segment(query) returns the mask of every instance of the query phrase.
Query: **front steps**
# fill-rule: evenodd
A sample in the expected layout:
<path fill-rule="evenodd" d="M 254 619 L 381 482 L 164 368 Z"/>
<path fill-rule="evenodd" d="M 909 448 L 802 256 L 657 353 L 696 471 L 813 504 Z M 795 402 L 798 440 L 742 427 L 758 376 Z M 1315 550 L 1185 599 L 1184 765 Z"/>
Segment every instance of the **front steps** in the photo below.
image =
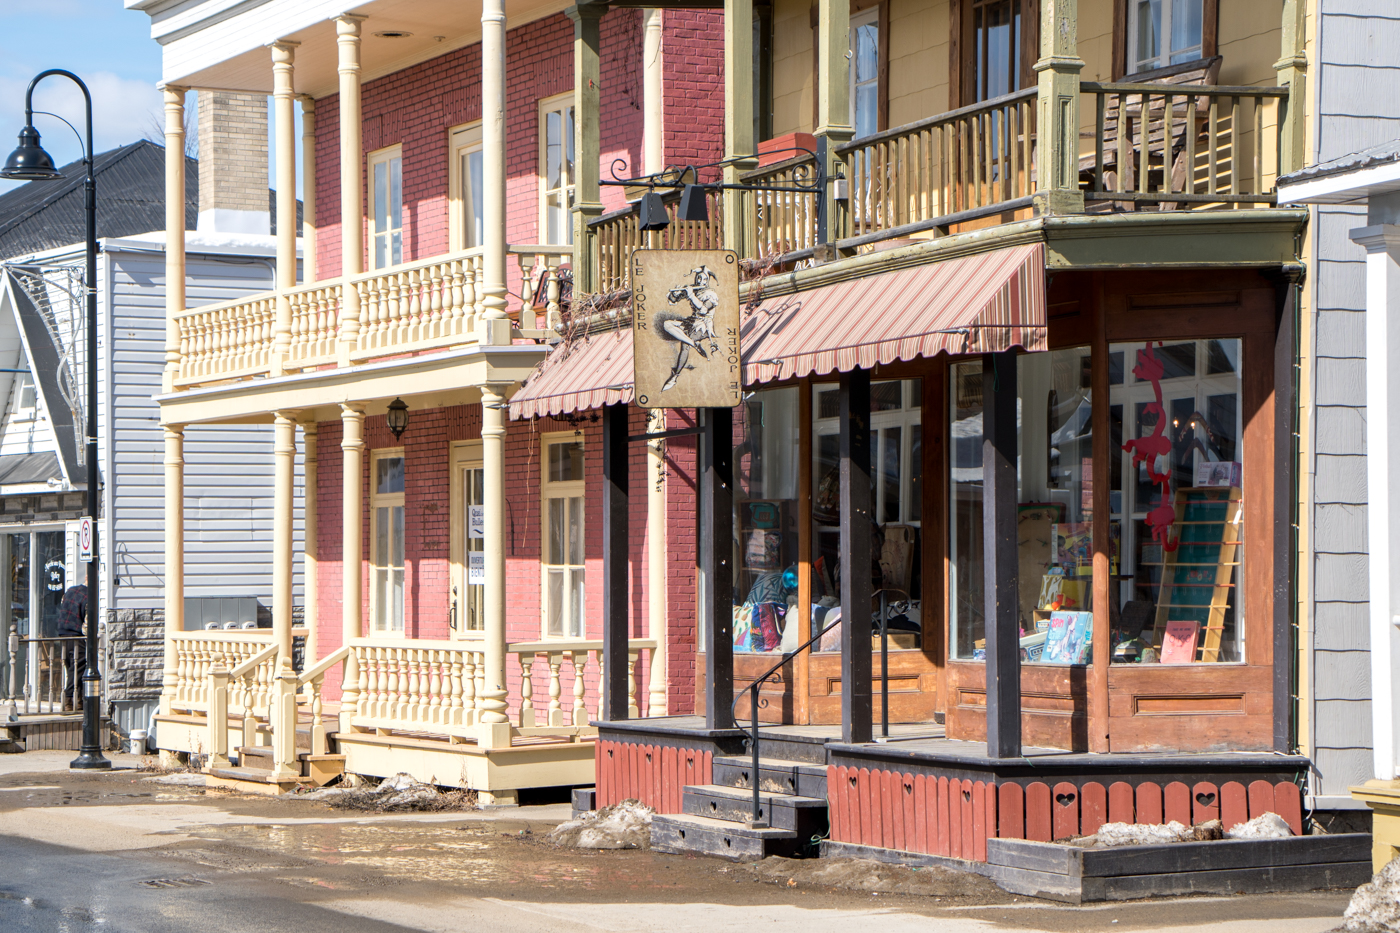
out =
<path fill-rule="evenodd" d="M 752 759 L 744 756 L 716 757 L 713 761 L 711 785 L 685 786 L 682 796 L 682 814 L 658 814 L 653 817 L 651 839 L 653 850 L 678 854 L 702 854 L 738 861 L 755 861 L 769 856 L 802 857 L 815 854 L 816 842 L 828 833 L 825 765 L 811 759 L 824 755 L 823 745 L 812 743 L 783 743 L 775 750 L 773 741 L 762 741 L 761 749 L 802 756 L 798 758 L 761 758 L 758 768 L 760 819 L 766 826 L 752 826 Z"/>
<path fill-rule="evenodd" d="M 308 735 L 298 732 L 297 773 L 279 778 L 273 775 L 273 752 L 271 746 L 244 746 L 237 749 L 238 761 L 236 766 L 207 768 L 206 782 L 208 786 L 220 786 L 251 793 L 272 795 L 286 792 L 301 784 L 310 783 L 321 787 L 345 772 L 345 756 L 341 754 L 316 755 L 300 749 L 307 747 L 301 740 Z"/>

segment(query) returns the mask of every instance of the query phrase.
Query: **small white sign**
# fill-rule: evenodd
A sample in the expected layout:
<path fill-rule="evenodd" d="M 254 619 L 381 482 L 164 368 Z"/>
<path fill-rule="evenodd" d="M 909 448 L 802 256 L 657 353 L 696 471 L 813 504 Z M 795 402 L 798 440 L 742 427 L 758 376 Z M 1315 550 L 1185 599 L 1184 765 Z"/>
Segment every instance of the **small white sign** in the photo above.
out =
<path fill-rule="evenodd" d="M 78 534 L 79 558 L 81 562 L 91 562 L 93 559 L 93 519 L 89 516 L 80 517 Z"/>
<path fill-rule="evenodd" d="M 485 509 L 483 505 L 470 505 L 468 509 L 469 531 L 469 539 L 484 539 L 484 527 Z"/>
<path fill-rule="evenodd" d="M 484 552 L 471 552 L 468 556 L 469 558 L 468 569 L 468 584 L 484 584 L 486 581 L 486 575 L 484 557 Z"/>

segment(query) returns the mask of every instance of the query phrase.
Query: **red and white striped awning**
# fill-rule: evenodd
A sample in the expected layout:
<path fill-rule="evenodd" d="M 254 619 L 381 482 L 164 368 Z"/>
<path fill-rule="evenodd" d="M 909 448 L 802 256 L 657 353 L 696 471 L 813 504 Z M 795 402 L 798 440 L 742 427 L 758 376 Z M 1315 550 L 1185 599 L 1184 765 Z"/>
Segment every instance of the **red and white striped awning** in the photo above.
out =
<path fill-rule="evenodd" d="M 1032 244 L 870 276 L 770 299 L 747 315 L 740 333 L 745 386 L 931 357 L 940 353 L 979 354 L 1018 347 L 1032 352 L 1046 349 L 1045 247 Z M 633 363 L 630 328 L 598 333 L 561 345 L 544 360 L 509 403 L 512 418 L 565 414 L 632 400 Z"/>

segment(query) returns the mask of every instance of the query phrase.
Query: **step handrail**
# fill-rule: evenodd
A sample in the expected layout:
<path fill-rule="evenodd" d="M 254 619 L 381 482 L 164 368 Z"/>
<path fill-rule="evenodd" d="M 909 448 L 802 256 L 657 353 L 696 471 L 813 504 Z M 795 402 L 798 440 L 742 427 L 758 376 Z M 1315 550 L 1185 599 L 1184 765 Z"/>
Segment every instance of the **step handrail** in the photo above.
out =
<path fill-rule="evenodd" d="M 812 636 L 792 651 L 784 653 L 780 660 L 752 682 L 745 689 L 749 692 L 751 705 L 750 730 L 746 730 L 751 753 L 752 810 L 749 825 L 756 829 L 767 825 L 761 816 L 759 769 L 760 760 L 758 710 L 767 706 L 767 701 L 760 698 L 758 689 L 787 663 L 809 648 L 819 639 L 841 623 L 839 618 Z M 731 703 L 731 718 L 737 722 L 737 704 L 744 694 L 742 690 Z"/>
<path fill-rule="evenodd" d="M 303 671 L 298 677 L 298 685 L 304 685 L 323 676 L 329 669 L 344 661 L 351 649 L 351 645 L 344 645 L 336 650 L 313 666 Z"/>
<path fill-rule="evenodd" d="M 228 672 L 230 679 L 244 677 L 252 672 L 265 661 L 275 656 L 278 650 L 278 645 L 274 643 L 266 647 L 239 665 Z"/>

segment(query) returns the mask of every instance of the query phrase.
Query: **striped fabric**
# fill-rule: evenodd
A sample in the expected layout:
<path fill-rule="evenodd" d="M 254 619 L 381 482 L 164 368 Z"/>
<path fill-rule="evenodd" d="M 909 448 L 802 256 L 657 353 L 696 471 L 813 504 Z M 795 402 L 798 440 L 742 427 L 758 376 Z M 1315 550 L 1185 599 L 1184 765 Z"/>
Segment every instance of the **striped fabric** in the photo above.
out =
<path fill-rule="evenodd" d="M 1044 247 L 1032 244 L 870 276 L 768 300 L 747 315 L 741 331 L 745 386 L 931 357 L 940 353 L 979 354 L 1019 347 L 1031 352 L 1046 350 L 1046 311 Z M 630 330 L 602 332 L 557 348 L 529 378 L 510 404 L 512 418 L 562 414 L 632 400 L 632 359 Z"/>

